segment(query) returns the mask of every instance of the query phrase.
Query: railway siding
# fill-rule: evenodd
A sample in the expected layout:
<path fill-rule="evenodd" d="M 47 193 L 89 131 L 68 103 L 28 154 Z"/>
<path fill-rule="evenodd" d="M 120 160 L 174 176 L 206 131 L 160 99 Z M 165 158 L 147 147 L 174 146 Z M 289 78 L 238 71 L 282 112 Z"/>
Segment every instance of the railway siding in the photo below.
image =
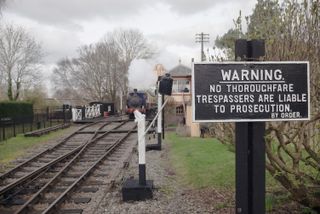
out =
<path fill-rule="evenodd" d="M 132 153 L 136 140 L 136 136 L 135 132 L 136 124 L 132 121 L 121 120 L 123 121 L 106 122 L 104 123 L 99 122 L 90 125 L 84 126 L 65 138 L 52 148 L 47 149 L 37 154 L 32 158 L 23 162 L 8 172 L 1 175 L 0 192 L 0 212 L 13 213 L 23 213 L 28 208 L 28 213 L 33 211 L 38 212 L 50 212 L 58 206 L 62 204 L 61 209 L 69 209 L 74 204 L 78 204 L 97 203 L 98 198 L 94 196 L 101 188 L 101 186 L 112 187 L 114 183 L 113 177 L 118 174 L 128 162 L 128 158 Z M 85 196 L 79 197 L 84 194 L 85 192 Z M 88 206 L 84 206 L 83 210 Z"/>

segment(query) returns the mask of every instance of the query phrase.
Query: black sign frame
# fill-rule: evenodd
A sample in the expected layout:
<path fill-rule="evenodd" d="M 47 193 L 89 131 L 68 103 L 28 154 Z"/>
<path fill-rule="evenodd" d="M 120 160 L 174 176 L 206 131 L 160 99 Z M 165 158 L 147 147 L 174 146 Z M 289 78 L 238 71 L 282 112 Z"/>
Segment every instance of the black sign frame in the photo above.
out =
<path fill-rule="evenodd" d="M 256 122 L 279 121 L 299 121 L 310 120 L 311 116 L 310 105 L 310 67 L 308 61 L 247 61 L 243 62 L 242 60 L 238 62 L 201 62 L 193 63 L 192 68 L 192 116 L 193 122 Z M 229 66 L 227 65 L 234 66 L 239 65 L 239 67 L 248 66 L 250 67 L 255 66 L 260 66 L 266 65 L 270 67 L 272 64 L 282 66 L 291 65 L 295 65 L 306 66 L 306 74 L 304 69 L 303 71 L 303 75 L 306 75 L 305 79 L 307 82 L 307 89 L 306 88 L 307 97 L 306 108 L 303 110 L 308 112 L 303 117 L 299 118 L 267 118 L 269 117 L 261 118 L 257 118 L 259 117 L 252 118 L 253 116 L 251 112 L 250 118 L 246 117 L 245 112 L 241 118 L 237 117 L 231 118 L 217 118 L 219 119 L 212 118 L 212 115 L 210 115 L 210 112 L 205 112 L 209 114 L 205 119 L 197 117 L 196 113 L 197 109 L 196 103 L 196 95 L 201 94 L 196 91 L 195 78 L 197 78 L 195 72 L 195 66 L 199 65 L 210 66 Z M 220 80 L 213 80 L 217 82 Z M 200 75 L 202 74 L 197 74 Z"/>

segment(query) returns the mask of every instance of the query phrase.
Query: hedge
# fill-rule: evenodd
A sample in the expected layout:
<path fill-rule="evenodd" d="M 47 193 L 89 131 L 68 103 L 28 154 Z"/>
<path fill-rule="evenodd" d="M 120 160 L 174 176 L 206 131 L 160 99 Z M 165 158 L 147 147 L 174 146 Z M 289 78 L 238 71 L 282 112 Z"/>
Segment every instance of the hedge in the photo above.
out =
<path fill-rule="evenodd" d="M 13 118 L 22 117 L 28 117 L 33 116 L 33 104 L 28 102 L 20 102 L 14 101 L 16 102 L 10 101 L 3 101 L 5 102 L 0 102 L 0 118 L 7 117 Z"/>

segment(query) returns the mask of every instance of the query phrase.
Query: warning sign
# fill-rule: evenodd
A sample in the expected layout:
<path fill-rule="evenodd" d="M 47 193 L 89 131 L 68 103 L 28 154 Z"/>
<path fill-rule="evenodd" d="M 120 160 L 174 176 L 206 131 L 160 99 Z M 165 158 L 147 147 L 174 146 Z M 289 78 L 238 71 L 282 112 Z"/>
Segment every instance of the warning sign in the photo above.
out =
<path fill-rule="evenodd" d="M 192 86 L 193 118 L 194 122 L 219 122 L 228 121 L 232 122 L 247 121 L 273 121 L 296 120 L 307 120 L 310 118 L 309 67 L 309 62 L 229 62 L 225 63 L 195 63 L 192 72 Z"/>

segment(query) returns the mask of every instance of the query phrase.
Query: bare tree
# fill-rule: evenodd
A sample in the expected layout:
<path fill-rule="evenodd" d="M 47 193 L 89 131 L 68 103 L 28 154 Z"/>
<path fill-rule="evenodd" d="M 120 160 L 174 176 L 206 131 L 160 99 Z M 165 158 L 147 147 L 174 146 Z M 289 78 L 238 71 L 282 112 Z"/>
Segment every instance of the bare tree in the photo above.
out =
<path fill-rule="evenodd" d="M 150 58 L 154 55 L 154 51 L 150 44 L 149 45 L 147 41 L 143 35 L 139 30 L 135 29 L 118 29 L 108 34 L 105 39 L 109 43 L 114 44 L 117 49 L 119 53 L 119 59 L 123 62 L 121 68 L 117 71 L 121 73 L 121 82 L 120 86 L 121 86 L 119 93 L 118 91 L 119 96 L 127 95 L 128 91 L 128 74 L 129 68 L 131 64 L 134 59 L 145 59 Z M 121 100 L 125 100 L 124 98 Z"/>
<path fill-rule="evenodd" d="M 77 87 L 75 83 L 76 79 L 74 77 L 78 72 L 78 67 L 76 62 L 76 59 L 72 59 L 65 58 L 61 60 L 57 63 L 57 67 L 54 69 L 53 74 L 53 80 L 55 87 L 55 93 L 54 97 L 61 99 L 63 98 L 68 99 L 75 99 L 73 100 L 81 99 L 80 96 L 81 93 L 78 93 Z"/>
<path fill-rule="evenodd" d="M 19 27 L 15 27 L 12 25 L 7 25 L 1 29 L 0 34 L 0 70 L 2 79 L 5 80 L 4 85 L 7 89 L 7 96 L 9 100 L 16 100 L 19 98 L 20 92 L 23 86 L 25 87 L 34 83 L 39 80 L 39 63 L 41 59 L 42 55 L 41 47 L 23 28 Z"/>
<path fill-rule="evenodd" d="M 142 34 L 136 30 L 118 30 L 108 34 L 103 41 L 95 44 L 82 46 L 78 49 L 79 57 L 71 60 L 66 59 L 59 62 L 57 67 L 54 72 L 55 80 L 56 85 L 60 88 L 65 88 L 74 92 L 74 95 L 80 97 L 84 100 L 88 101 L 97 100 L 118 103 L 119 101 L 118 97 L 127 93 L 128 83 L 128 79 L 127 78 L 129 66 L 134 59 L 141 58 L 147 58 L 152 55 L 147 43 Z"/>
<path fill-rule="evenodd" d="M 116 94 L 121 85 L 121 80 L 122 76 L 120 71 L 122 68 L 124 63 L 119 58 L 119 54 L 116 49 L 114 43 L 101 42 L 93 45 L 83 46 L 79 48 L 79 57 L 73 60 L 65 59 L 59 62 L 57 67 L 54 72 L 55 78 L 55 83 L 61 90 L 61 87 L 73 92 L 74 96 L 73 98 L 82 97 L 83 100 L 88 101 L 94 100 L 116 102 Z"/>
<path fill-rule="evenodd" d="M 3 72 L 0 71 L 0 88 L 1 86 L 0 95 L 0 100 L 5 98 L 6 96 L 6 95 L 2 88 L 3 88 L 3 81 L 4 79 Z M 2 17 L 2 11 L 6 4 L 6 0 L 0 0 L 0 20 Z"/>
<path fill-rule="evenodd" d="M 134 59 L 146 59 L 151 57 L 154 53 L 151 47 L 147 42 L 143 35 L 139 30 L 133 29 L 129 29 L 125 30 L 123 29 L 119 29 L 114 31 L 110 34 L 107 37 L 108 40 L 113 42 L 116 46 L 119 51 L 119 55 L 120 59 L 124 62 L 124 72 L 125 76 L 124 82 L 127 87 L 127 76 L 130 64 L 131 64 Z"/>
<path fill-rule="evenodd" d="M 109 100 L 113 102 L 116 102 L 117 92 L 122 89 L 122 80 L 124 75 L 122 71 L 124 70 L 125 62 L 121 60 L 119 51 L 116 46 L 113 42 L 104 42 L 99 44 L 98 49 L 99 49 L 99 53 L 103 56 L 104 68 L 105 72 L 107 75 L 107 77 L 104 83 L 104 88 L 109 96 Z"/>

